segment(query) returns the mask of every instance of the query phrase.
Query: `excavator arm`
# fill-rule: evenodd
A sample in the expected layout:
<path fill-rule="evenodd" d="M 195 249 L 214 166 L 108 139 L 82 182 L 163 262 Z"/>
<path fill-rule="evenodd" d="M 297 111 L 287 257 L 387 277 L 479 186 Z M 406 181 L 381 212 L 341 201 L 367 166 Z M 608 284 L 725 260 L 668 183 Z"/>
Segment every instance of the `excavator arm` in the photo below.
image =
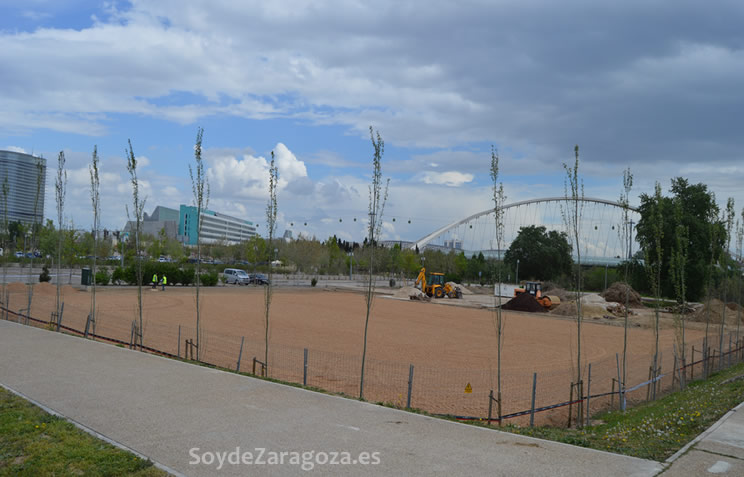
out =
<path fill-rule="evenodd" d="M 426 286 L 426 280 L 425 269 L 426 268 L 422 267 L 417 278 L 415 283 L 414 286 L 415 287 L 421 283 L 421 289 L 425 294 Z"/>

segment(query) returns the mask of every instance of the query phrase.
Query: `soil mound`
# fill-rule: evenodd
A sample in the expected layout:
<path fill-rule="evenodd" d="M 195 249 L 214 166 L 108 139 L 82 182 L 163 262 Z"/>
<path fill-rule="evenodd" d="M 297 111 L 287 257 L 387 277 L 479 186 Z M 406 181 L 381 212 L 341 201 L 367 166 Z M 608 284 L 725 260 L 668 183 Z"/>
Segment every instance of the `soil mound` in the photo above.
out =
<path fill-rule="evenodd" d="M 562 302 L 570 301 L 575 299 L 575 294 L 566 290 L 551 282 L 544 282 L 542 287 L 542 291 L 543 295 L 558 296 Z"/>
<path fill-rule="evenodd" d="M 403 287 L 395 292 L 392 296 L 398 298 L 408 299 L 412 297 L 420 297 L 424 295 L 419 289 L 412 287 Z"/>
<path fill-rule="evenodd" d="M 459 287 L 463 295 L 471 295 L 474 293 L 473 292 L 465 287 L 461 284 L 454 282 L 447 282 L 447 284 L 454 288 Z"/>
<path fill-rule="evenodd" d="M 528 293 L 522 293 L 513 298 L 506 303 L 502 305 L 502 309 L 515 311 L 538 312 L 548 312 L 542 305 L 540 305 L 534 297 Z"/>
<path fill-rule="evenodd" d="M 629 285 L 623 282 L 615 282 L 600 294 L 606 301 L 624 304 L 626 299 L 626 293 L 628 293 L 628 303 L 630 307 L 643 307 L 640 294 Z"/>
<path fill-rule="evenodd" d="M 582 316 L 584 319 L 591 318 L 601 318 L 613 312 L 608 312 L 607 305 L 604 305 L 596 303 L 582 303 Z M 576 302 L 574 301 L 563 303 L 550 312 L 560 316 L 575 316 L 577 312 Z"/>
<path fill-rule="evenodd" d="M 724 308 L 727 308 L 726 313 L 726 323 L 736 323 L 737 316 L 737 312 L 732 309 L 730 304 L 724 305 L 724 303 L 717 299 L 712 299 L 709 307 L 707 303 L 700 307 L 688 317 L 693 321 L 700 322 L 706 322 L 709 314 L 710 323 L 716 323 L 720 324 L 722 320 Z M 744 322 L 744 314 L 742 317 Z"/>

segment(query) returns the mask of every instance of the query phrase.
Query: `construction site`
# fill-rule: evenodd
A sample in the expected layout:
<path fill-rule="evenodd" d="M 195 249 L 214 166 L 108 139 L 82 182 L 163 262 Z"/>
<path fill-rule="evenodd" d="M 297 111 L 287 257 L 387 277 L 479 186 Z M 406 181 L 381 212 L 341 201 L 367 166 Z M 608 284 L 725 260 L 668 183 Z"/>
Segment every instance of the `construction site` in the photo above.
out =
<path fill-rule="evenodd" d="M 408 285 L 400 288 L 378 287 L 369 326 L 365 399 L 465 418 L 485 418 L 489 411 L 489 396 L 496 387 L 496 333 L 493 288 L 456 284 L 460 297 L 422 298 L 421 290 Z M 264 288 L 224 286 L 202 289 L 200 362 L 256 374 L 358 397 L 365 310 L 365 300 L 358 283 L 346 288 L 328 279 L 316 287 L 281 286 L 275 288 L 270 321 L 268 366 L 264 367 Z M 544 308 L 528 293 L 503 300 L 504 334 L 501 366 L 504 416 L 569 400 L 575 379 L 576 305 L 567 291 L 551 290 L 560 296 L 561 305 Z M 618 404 L 616 392 L 623 345 L 624 306 L 617 302 L 617 289 L 606 292 L 609 301 L 595 293 L 582 296 L 584 323 L 582 338 L 582 362 L 590 369 L 591 394 L 607 394 L 591 402 L 592 413 Z M 91 337 L 136 347 L 131 330 L 137 318 L 137 287 L 99 287 L 96 298 L 98 311 L 94 327 L 87 323 L 91 291 L 64 285 L 61 298 L 63 303 L 62 330 L 82 335 L 88 325 Z M 195 340 L 195 297 L 193 287 L 170 287 L 165 290 L 143 288 L 143 345 L 153 352 L 186 358 L 187 342 Z M 647 381 L 654 352 L 653 309 L 644 306 L 636 295 L 630 295 L 627 386 Z M 676 343 L 677 322 L 672 313 L 662 312 L 660 323 L 661 373 L 678 367 Z M 685 320 L 688 363 L 702 358 L 706 310 L 697 309 Z M 30 316 L 39 320 L 38 327 L 49 322 L 56 304 L 56 286 L 44 283 L 35 285 Z M 27 285 L 10 283 L 9 320 L 23 320 L 27 303 Z M 536 414 L 536 423 L 564 425 L 568 410 L 564 407 Z M 736 313 L 734 309 L 727 314 L 725 347 L 737 350 Z M 630 402 L 644 400 L 649 392 L 648 385 L 626 395 Z M 658 382 L 658 392 L 675 386 L 671 372 Z M 710 324 L 720 324 L 721 304 L 715 303 Z M 699 377 L 703 371 L 700 365 L 686 379 Z M 514 416 L 511 422 L 526 423 L 527 415 Z"/>

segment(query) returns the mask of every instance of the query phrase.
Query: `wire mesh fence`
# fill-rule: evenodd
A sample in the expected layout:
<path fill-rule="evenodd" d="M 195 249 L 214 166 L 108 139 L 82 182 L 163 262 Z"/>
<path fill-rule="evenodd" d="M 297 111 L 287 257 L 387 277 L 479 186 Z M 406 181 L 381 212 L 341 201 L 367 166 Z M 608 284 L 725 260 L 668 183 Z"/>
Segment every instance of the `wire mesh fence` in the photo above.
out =
<path fill-rule="evenodd" d="M 629 357 L 626 380 L 623 384 L 621 353 L 607 354 L 602 359 L 583 363 L 580 375 L 575 371 L 575 363 L 554 363 L 533 371 L 506 369 L 502 371 L 500 405 L 499 401 L 496 369 L 449 368 L 422 363 L 405 363 L 367 358 L 365 369 L 364 399 L 402 407 L 412 407 L 434 414 L 453 416 L 465 420 L 488 420 L 499 423 L 499 406 L 503 423 L 565 426 L 583 422 L 596 413 L 655 399 L 694 380 L 701 379 L 720 369 L 744 361 L 744 336 L 732 330 L 721 339 L 717 329 L 708 339 L 687 341 L 685 349 L 662 349 L 654 366 L 652 354 Z M 31 315 L 27 311 L 27 291 L 18 290 L 3 296 L 0 318 L 28 325 L 71 333 L 95 339 L 137 349 L 141 333 L 143 350 L 171 357 L 197 360 L 206 364 L 321 389 L 330 392 L 359 398 L 362 356 L 269 342 L 268 359 L 264 341 L 202 329 L 197 341 L 196 329 L 185 325 L 167 325 L 145 318 L 140 331 L 138 311 L 133 307 L 131 321 L 111 318 L 105 310 L 98 313 L 94 324 L 87 310 L 73 307 L 63 308 L 60 317 L 54 313 L 44 316 L 42 310 L 55 309 L 55 295 L 34 295 Z"/>

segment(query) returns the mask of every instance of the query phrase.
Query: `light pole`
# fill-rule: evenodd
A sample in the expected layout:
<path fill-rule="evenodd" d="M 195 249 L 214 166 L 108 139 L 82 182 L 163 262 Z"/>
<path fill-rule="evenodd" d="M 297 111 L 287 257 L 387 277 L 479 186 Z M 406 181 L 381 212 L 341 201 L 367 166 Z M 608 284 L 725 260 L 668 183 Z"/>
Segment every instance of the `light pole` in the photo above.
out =
<path fill-rule="evenodd" d="M 517 258 L 516 265 L 516 281 L 517 285 L 519 285 L 519 281 L 518 277 L 519 267 L 520 260 L 518 259 Z"/>
<path fill-rule="evenodd" d="M 348 253 L 349 259 L 349 278 L 351 282 L 353 280 L 352 273 L 353 255 L 353 251 Z"/>
<path fill-rule="evenodd" d="M 607 283 L 608 269 L 608 264 L 606 264 L 605 275 L 605 281 L 604 288 L 606 291 L 607 287 Z"/>

